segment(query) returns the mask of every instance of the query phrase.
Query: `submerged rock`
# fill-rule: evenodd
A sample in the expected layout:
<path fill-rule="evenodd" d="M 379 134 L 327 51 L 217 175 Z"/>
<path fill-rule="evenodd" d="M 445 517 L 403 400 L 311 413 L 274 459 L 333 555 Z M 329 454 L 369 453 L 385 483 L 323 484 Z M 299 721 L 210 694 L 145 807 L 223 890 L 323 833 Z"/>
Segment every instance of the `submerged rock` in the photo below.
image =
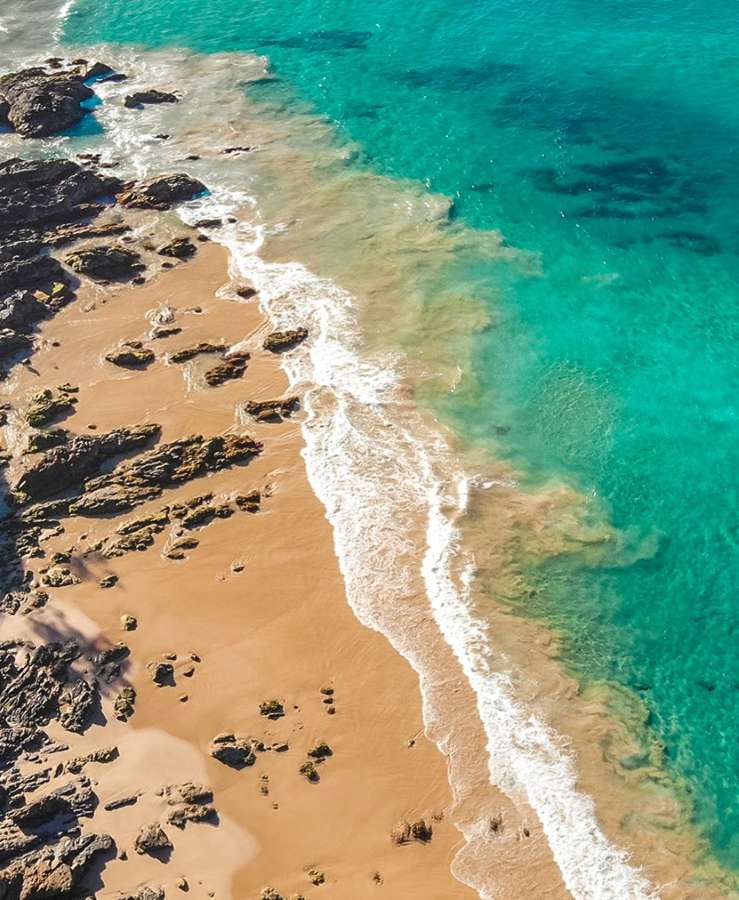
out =
<path fill-rule="evenodd" d="M 127 96 L 124 101 L 124 105 L 128 108 L 134 108 L 142 106 L 146 104 L 157 104 L 174 103 L 179 102 L 179 97 L 175 94 L 154 89 L 139 91 Z"/>

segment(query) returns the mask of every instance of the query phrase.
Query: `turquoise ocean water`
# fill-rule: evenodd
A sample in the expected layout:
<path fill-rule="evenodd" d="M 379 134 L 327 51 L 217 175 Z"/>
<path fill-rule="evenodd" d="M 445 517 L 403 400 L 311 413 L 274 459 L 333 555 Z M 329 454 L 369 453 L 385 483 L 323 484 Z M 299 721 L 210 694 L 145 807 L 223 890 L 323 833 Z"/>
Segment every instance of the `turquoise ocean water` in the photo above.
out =
<path fill-rule="evenodd" d="M 540 588 L 529 610 L 564 630 L 567 659 L 583 676 L 626 686 L 643 699 L 672 770 L 689 784 L 698 820 L 723 862 L 739 871 L 739 656 L 737 652 L 739 559 L 739 229 L 739 17 L 731 0 L 602 0 L 424 0 L 269 1 L 79 0 L 66 24 L 67 41 L 183 45 L 205 52 L 234 50 L 263 52 L 296 97 L 310 102 L 364 149 L 360 163 L 390 175 L 417 179 L 454 199 L 453 215 L 474 229 L 500 229 L 509 244 L 539 254 L 541 275 L 529 278 L 481 261 L 475 278 L 494 324 L 474 337 L 472 366 L 478 390 L 438 398 L 438 410 L 466 439 L 488 444 L 536 485 L 556 478 L 595 498 L 625 538 L 625 552 L 595 566 L 573 558 L 550 560 L 533 573 Z"/>

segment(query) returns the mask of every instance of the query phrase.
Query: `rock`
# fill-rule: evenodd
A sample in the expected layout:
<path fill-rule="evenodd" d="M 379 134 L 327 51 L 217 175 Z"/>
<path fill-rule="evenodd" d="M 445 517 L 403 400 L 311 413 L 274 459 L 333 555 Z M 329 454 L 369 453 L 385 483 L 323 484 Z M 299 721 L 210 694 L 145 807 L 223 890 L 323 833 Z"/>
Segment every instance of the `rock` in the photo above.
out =
<path fill-rule="evenodd" d="M 114 703 L 114 711 L 116 718 L 122 721 L 126 721 L 134 714 L 135 710 L 136 691 L 133 687 L 129 686 L 123 688 Z"/>
<path fill-rule="evenodd" d="M 325 883 L 325 874 L 321 871 L 316 868 L 311 868 L 308 872 L 308 877 L 312 884 L 316 886 L 320 885 Z"/>
<path fill-rule="evenodd" d="M 113 237 L 131 232 L 131 225 L 117 222 L 97 225 L 70 225 L 57 228 L 44 242 L 54 247 L 60 247 L 78 240 Z"/>
<path fill-rule="evenodd" d="M 129 207 L 143 209 L 166 210 L 177 204 L 191 200 L 197 196 L 206 192 L 207 188 L 200 181 L 184 174 L 173 174 L 152 178 L 120 194 L 118 198 L 121 204 Z"/>
<path fill-rule="evenodd" d="M 86 275 L 96 280 L 110 281 L 129 280 L 144 269 L 140 254 L 135 251 L 117 246 L 98 246 L 91 248 L 75 251 L 66 255 L 65 261 L 76 273 Z"/>
<path fill-rule="evenodd" d="M 147 89 L 127 96 L 124 101 L 124 105 L 128 108 L 133 108 L 140 107 L 147 104 L 156 104 L 175 103 L 179 101 L 179 97 L 175 94 L 161 91 L 154 89 Z"/>
<path fill-rule="evenodd" d="M 38 501 L 65 490 L 98 472 L 102 464 L 112 457 L 143 447 L 160 434 L 160 425 L 149 424 L 118 429 L 101 435 L 80 435 L 60 446 L 50 449 L 41 460 L 29 468 L 20 476 L 13 489 L 15 494 L 26 501 Z M 68 394 L 62 394 L 57 399 L 55 409 L 71 408 L 76 399 Z M 39 415 L 44 419 L 48 418 L 44 405 L 34 400 L 32 404 L 34 424 L 38 421 Z M 42 392 L 44 402 L 53 402 L 54 396 L 49 392 Z M 31 419 L 31 406 L 27 415 Z"/>
<path fill-rule="evenodd" d="M 285 418 L 288 418 L 299 406 L 299 402 L 297 397 L 289 397 L 283 400 L 261 401 L 249 401 L 243 407 L 246 414 L 251 416 L 260 422 L 281 421 Z"/>
<path fill-rule="evenodd" d="M 273 720 L 275 720 L 285 715 L 284 705 L 276 699 L 261 702 L 259 707 L 261 715 Z"/>
<path fill-rule="evenodd" d="M 309 782 L 315 783 L 319 781 L 320 779 L 319 773 L 313 761 L 306 761 L 299 769 L 300 774 L 304 776 Z"/>
<path fill-rule="evenodd" d="M 261 900 L 285 900 L 285 898 L 275 889 L 271 887 L 266 887 L 262 889 L 260 896 Z"/>
<path fill-rule="evenodd" d="M 115 746 L 108 746 L 110 747 L 101 748 L 85 755 L 74 758 L 67 762 L 63 769 L 64 770 L 78 775 L 88 763 L 95 763 L 106 764 L 115 761 L 119 756 L 119 749 Z"/>
<path fill-rule="evenodd" d="M 213 806 L 209 805 L 196 805 L 188 804 L 172 810 L 168 813 L 167 822 L 182 830 L 188 822 L 201 822 L 214 820 L 216 816 L 216 812 Z"/>
<path fill-rule="evenodd" d="M 254 491 L 246 495 L 237 495 L 235 498 L 235 503 L 241 510 L 253 513 L 260 511 L 261 497 L 259 491 Z"/>
<path fill-rule="evenodd" d="M 67 159 L 34 160 L 30 161 L 13 158 L 0 163 L 0 235 L 25 234 L 30 234 L 35 240 L 48 229 L 53 231 L 62 223 L 68 223 L 93 214 L 102 208 L 90 204 L 115 191 L 120 190 L 120 182 L 116 179 L 102 176 Z"/>
<path fill-rule="evenodd" d="M 227 345 L 220 343 L 202 342 L 190 347 L 184 348 L 169 355 L 170 362 L 177 363 L 182 363 L 190 360 L 198 355 L 212 353 L 222 353 L 227 349 Z"/>
<path fill-rule="evenodd" d="M 106 361 L 123 368 L 144 368 L 151 364 L 155 359 L 155 355 L 153 351 L 145 347 L 138 341 L 126 342 L 117 349 L 105 355 Z"/>
<path fill-rule="evenodd" d="M 137 853 L 141 855 L 146 854 L 153 856 L 160 856 L 168 854 L 173 848 L 171 841 L 158 823 L 155 823 L 148 826 L 144 826 L 137 835 L 134 842 L 134 848 Z"/>
<path fill-rule="evenodd" d="M 176 880 L 175 884 L 178 889 L 184 892 L 189 891 L 189 884 L 183 876 L 179 876 Z"/>
<path fill-rule="evenodd" d="M 230 733 L 226 733 L 215 737 L 211 743 L 209 750 L 211 756 L 229 767 L 240 769 L 253 765 L 256 760 L 253 740 L 242 738 Z"/>
<path fill-rule="evenodd" d="M 0 329 L 0 361 L 19 352 L 26 352 L 30 350 L 32 346 L 32 342 L 29 338 L 10 329 Z"/>
<path fill-rule="evenodd" d="M 315 747 L 308 752 L 308 756 L 309 756 L 317 760 L 323 760 L 333 755 L 333 752 L 326 742 L 319 742 Z"/>
<path fill-rule="evenodd" d="M 118 582 L 118 576 L 114 574 L 110 574 L 100 579 L 99 586 L 104 589 L 108 589 L 114 587 Z"/>
<path fill-rule="evenodd" d="M 152 680 L 160 686 L 169 685 L 174 684 L 174 667 L 169 663 L 158 662 L 153 668 L 152 673 Z"/>
<path fill-rule="evenodd" d="M 204 374 L 204 379 L 209 386 L 213 387 L 221 384 L 225 381 L 241 377 L 246 370 L 250 355 L 248 352 L 236 352 L 228 355 L 219 364 L 208 370 Z"/>
<path fill-rule="evenodd" d="M 180 237 L 172 240 L 156 250 L 159 255 L 180 259 L 186 259 L 191 257 L 196 254 L 197 248 L 188 238 Z"/>
<path fill-rule="evenodd" d="M 243 286 L 236 289 L 236 293 L 240 298 L 245 299 L 251 299 L 257 295 L 257 292 L 254 287 L 250 286 Z"/>
<path fill-rule="evenodd" d="M 193 227 L 197 229 L 207 229 L 221 227 L 223 223 L 221 218 L 203 218 L 193 223 Z"/>
<path fill-rule="evenodd" d="M 193 436 L 156 447 L 127 462 L 122 463 L 109 474 L 88 480 L 85 484 L 83 493 L 68 506 L 72 515 L 98 515 L 124 511 L 160 495 L 164 488 L 184 483 L 207 473 L 222 470 L 238 463 L 245 463 L 261 452 L 263 445 L 247 436 L 228 434 L 209 438 Z"/>
<path fill-rule="evenodd" d="M 308 330 L 302 327 L 294 330 L 280 331 L 274 332 L 268 335 L 263 344 L 264 349 L 274 353 L 279 353 L 288 351 L 304 341 L 308 336 Z"/>
<path fill-rule="evenodd" d="M 5 118 L 20 136 L 26 138 L 41 138 L 67 130 L 81 120 L 87 111 L 81 104 L 94 96 L 94 92 L 84 84 L 84 78 L 76 73 L 48 73 L 43 68 L 35 67 L 0 77 L 0 103 L 5 105 Z"/>
<path fill-rule="evenodd" d="M 213 802 L 213 793 L 211 789 L 203 785 L 186 782 L 185 783 L 168 785 L 164 789 L 164 795 L 167 801 L 168 805 L 191 804 L 205 804 Z"/>
<path fill-rule="evenodd" d="M 134 631 L 137 627 L 137 619 L 133 615 L 127 614 L 121 615 L 121 625 L 124 631 Z"/>
<path fill-rule="evenodd" d="M 432 837 L 432 826 L 424 820 L 420 819 L 411 824 L 406 821 L 402 821 L 395 826 L 391 833 L 391 838 L 394 843 L 399 844 L 403 844 L 413 840 L 425 843 L 429 842 Z"/>
<path fill-rule="evenodd" d="M 161 887 L 141 886 L 134 894 L 119 895 L 116 900 L 165 900 L 165 890 Z"/>
<path fill-rule="evenodd" d="M 30 434 L 28 438 L 24 454 L 34 454 L 44 452 L 54 447 L 68 443 L 71 437 L 71 433 L 65 429 L 60 428 L 47 431 L 40 431 Z"/>
<path fill-rule="evenodd" d="M 2 266 L 0 266 L 0 295 L 6 291 L 14 291 L 0 300 L 0 328 L 7 329 L 17 332 L 25 333 L 29 331 L 40 321 L 49 316 L 49 309 L 26 290 L 13 290 L 15 285 L 7 282 L 3 284 L 3 277 Z"/>
<path fill-rule="evenodd" d="M 72 586 L 80 583 L 80 579 L 75 576 L 68 567 L 56 566 L 49 569 L 47 573 L 43 575 L 41 580 L 44 585 L 57 588 L 68 586 Z"/>
<path fill-rule="evenodd" d="M 77 402 L 76 398 L 70 391 L 59 388 L 56 392 L 49 389 L 42 390 L 32 395 L 26 410 L 26 419 L 30 425 L 37 428 L 57 420 L 72 410 Z"/>
<path fill-rule="evenodd" d="M 133 805 L 137 803 L 139 798 L 139 794 L 130 794 L 110 801 L 103 806 L 106 811 L 113 811 Z"/>
<path fill-rule="evenodd" d="M 89 684 L 85 679 L 80 678 L 62 691 L 59 698 L 59 721 L 66 730 L 80 734 L 86 729 L 92 714 L 99 701 L 99 691 L 96 683 Z"/>

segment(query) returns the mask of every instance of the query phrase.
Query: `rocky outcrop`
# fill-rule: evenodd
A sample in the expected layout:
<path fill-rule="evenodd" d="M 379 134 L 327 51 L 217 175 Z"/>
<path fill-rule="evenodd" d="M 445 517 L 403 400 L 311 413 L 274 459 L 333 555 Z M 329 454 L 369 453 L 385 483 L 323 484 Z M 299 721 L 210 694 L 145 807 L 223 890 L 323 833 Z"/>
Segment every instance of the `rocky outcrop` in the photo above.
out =
<path fill-rule="evenodd" d="M 289 397 L 281 400 L 263 401 L 249 401 L 244 406 L 244 412 L 259 422 L 278 422 L 289 417 L 299 406 L 299 402 L 297 397 Z"/>
<path fill-rule="evenodd" d="M 25 290 L 17 290 L 0 299 L 0 328 L 22 333 L 27 333 L 40 321 L 48 315 L 49 309 L 29 292 Z M 0 265 L 0 295 L 5 287 L 12 290 L 9 286 L 10 282 L 4 282 L 2 265 Z M 47 257 L 39 257 L 39 259 L 50 259 Z"/>
<path fill-rule="evenodd" d="M 26 502 L 41 500 L 62 492 L 97 473 L 104 462 L 112 457 L 141 448 L 159 435 L 161 426 L 151 424 L 118 429 L 102 435 L 79 435 L 61 446 L 53 447 L 43 457 L 20 476 L 14 487 L 14 492 Z"/>
<path fill-rule="evenodd" d="M 115 350 L 105 355 L 105 360 L 119 367 L 137 369 L 144 368 L 152 363 L 155 359 L 155 355 L 153 351 L 143 345 L 141 341 L 128 341 Z"/>
<path fill-rule="evenodd" d="M 117 198 L 121 204 L 133 208 L 159 210 L 166 210 L 177 204 L 188 201 L 201 194 L 205 193 L 208 189 L 201 182 L 185 174 L 173 174 L 160 176 L 147 180 L 120 194 Z"/>
<path fill-rule="evenodd" d="M 79 122 L 87 112 L 82 104 L 94 96 L 94 91 L 84 83 L 84 76 L 78 72 L 69 71 L 57 72 L 35 67 L 0 77 L 0 110 L 4 111 L 4 118 L 18 134 L 25 138 L 40 138 L 59 133 L 68 129 Z"/>
<path fill-rule="evenodd" d="M 159 496 L 165 488 L 186 482 L 202 475 L 248 461 L 261 452 L 262 445 L 247 436 L 229 434 L 210 438 L 193 436 L 159 446 L 126 463 L 121 464 L 109 474 L 88 480 L 80 496 L 69 504 L 70 514 L 91 516 L 126 511 L 145 501 Z"/>
<path fill-rule="evenodd" d="M 209 748 L 210 755 L 215 759 L 231 768 L 240 769 L 253 765 L 256 761 L 255 744 L 253 739 L 240 737 L 230 732 L 221 734 L 214 737 Z"/>
<path fill-rule="evenodd" d="M 137 853 L 142 855 L 146 854 L 158 857 L 168 855 L 173 848 L 172 843 L 164 831 L 158 823 L 154 823 L 141 829 L 137 835 L 134 842 L 134 848 Z"/>
<path fill-rule="evenodd" d="M 114 281 L 129 280 L 137 276 L 145 267 L 138 252 L 118 246 L 98 246 L 71 252 L 65 258 L 66 264 L 74 271 L 99 281 Z"/>
<path fill-rule="evenodd" d="M 288 351 L 304 341 L 308 336 L 307 328 L 302 327 L 292 330 L 271 332 L 263 342 L 264 349 L 274 353 L 279 353 Z"/>
<path fill-rule="evenodd" d="M 179 101 L 179 97 L 173 93 L 165 92 L 155 89 L 139 91 L 127 96 L 124 101 L 124 105 L 128 108 L 135 108 L 150 104 L 164 104 L 175 103 Z"/>
<path fill-rule="evenodd" d="M 162 256 L 180 259 L 186 259 L 192 257 L 197 252 L 197 248 L 188 238 L 180 237 L 172 240 L 157 249 L 157 253 Z"/>
<path fill-rule="evenodd" d="M 68 386 L 60 386 L 56 391 L 49 389 L 43 389 L 30 396 L 26 412 L 26 419 L 31 426 L 38 428 L 56 421 L 73 410 L 77 402 L 76 391 Z"/>
<path fill-rule="evenodd" d="M 184 363 L 194 358 L 199 355 L 224 352 L 228 346 L 222 343 L 206 342 L 202 342 L 192 346 L 184 348 L 169 355 L 170 362 L 177 363 Z"/>
<path fill-rule="evenodd" d="M 204 379 L 207 384 L 212 387 L 220 385 L 226 381 L 241 377 L 246 370 L 251 355 L 247 352 L 236 352 L 230 354 L 215 366 L 207 370 L 204 374 Z"/>
<path fill-rule="evenodd" d="M 48 230 L 56 229 L 59 225 L 76 221 L 93 214 L 101 209 L 96 203 L 106 196 L 120 191 L 122 186 L 118 179 L 103 176 L 70 160 L 62 159 L 40 160 L 26 160 L 12 158 L 0 163 L 0 237 L 15 234 L 15 240 L 37 238 Z"/>

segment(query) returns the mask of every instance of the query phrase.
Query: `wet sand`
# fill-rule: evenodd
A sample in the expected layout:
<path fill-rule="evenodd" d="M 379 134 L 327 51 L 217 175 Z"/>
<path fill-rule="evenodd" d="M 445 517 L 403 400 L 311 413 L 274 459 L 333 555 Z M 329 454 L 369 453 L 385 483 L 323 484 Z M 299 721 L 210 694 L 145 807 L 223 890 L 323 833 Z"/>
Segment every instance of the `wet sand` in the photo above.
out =
<path fill-rule="evenodd" d="M 107 863 L 97 895 L 114 897 L 144 884 L 164 886 L 168 896 L 177 896 L 176 879 L 185 876 L 191 897 L 257 897 L 268 884 L 285 896 L 368 897 L 471 898 L 477 894 L 452 878 L 450 864 L 463 839 L 452 823 L 446 760 L 424 736 L 416 674 L 381 636 L 361 626 L 347 606 L 328 523 L 308 485 L 300 452 L 299 415 L 280 423 L 240 423 L 235 408 L 247 400 L 276 399 L 288 389 L 278 358 L 260 349 L 266 331 L 256 301 L 238 304 L 214 295 L 227 280 L 225 251 L 208 244 L 195 259 L 143 286 L 111 290 L 92 288 L 40 329 L 42 345 L 29 366 L 17 366 L 5 390 L 13 399 L 66 381 L 79 386 L 78 405 L 61 425 L 77 434 L 154 421 L 162 426 L 162 442 L 193 434 L 216 435 L 232 428 L 264 442 L 264 453 L 253 462 L 183 485 L 119 518 L 65 520 L 66 532 L 46 542 L 46 552 L 73 549 L 72 567 L 81 583 L 52 590 L 49 605 L 29 618 L 5 620 L 2 637 L 56 633 L 106 645 L 123 640 L 132 650 L 126 678 L 137 690 L 136 712 L 126 724 L 115 720 L 111 708 L 118 687 L 104 698 L 102 721 L 77 738 L 54 725 L 49 731 L 70 745 L 58 760 L 116 744 L 121 755 L 113 763 L 86 766 L 102 804 L 84 830 L 108 831 L 128 858 Z M 83 552 L 123 522 L 208 491 L 221 500 L 254 490 L 262 492 L 261 511 L 218 519 L 192 533 L 200 543 L 181 561 L 162 556 L 170 536 L 164 531 L 150 549 L 109 560 Z M 244 341 L 253 355 L 245 376 L 211 389 L 202 383 L 203 357 L 185 365 L 166 364 L 166 353 L 204 340 Z M 181 334 L 146 342 L 158 354 L 155 363 L 140 372 L 117 369 L 102 357 L 120 341 L 147 338 L 146 313 L 165 303 L 173 309 Z M 219 824 L 188 823 L 182 831 L 166 823 L 167 802 L 156 793 L 165 785 L 187 780 L 212 786 Z M 289 750 L 258 753 L 255 765 L 236 771 L 209 757 L 211 738 L 224 731 L 289 745 Z M 133 842 L 139 827 L 160 821 L 175 847 L 167 863 L 134 852 Z M 390 834 L 396 823 L 421 819 L 433 827 L 432 840 L 395 845 Z M 298 770 L 318 741 L 327 741 L 333 754 L 318 766 L 320 781 L 311 784 Z M 161 660 L 174 653 L 174 685 L 155 686 L 147 664 Z M 274 722 L 260 715 L 259 704 L 274 697 L 284 704 L 285 716 Z M 141 795 L 134 805 L 106 812 L 104 804 L 133 792 Z M 123 614 L 135 615 L 139 627 L 127 633 L 120 624 Z M 116 586 L 102 590 L 98 579 L 111 573 L 119 576 Z M 325 876 L 322 885 L 311 884 L 311 869 Z M 9 472 L 10 481 L 18 471 L 17 458 Z M 26 438 L 16 430 L 16 449 Z"/>

